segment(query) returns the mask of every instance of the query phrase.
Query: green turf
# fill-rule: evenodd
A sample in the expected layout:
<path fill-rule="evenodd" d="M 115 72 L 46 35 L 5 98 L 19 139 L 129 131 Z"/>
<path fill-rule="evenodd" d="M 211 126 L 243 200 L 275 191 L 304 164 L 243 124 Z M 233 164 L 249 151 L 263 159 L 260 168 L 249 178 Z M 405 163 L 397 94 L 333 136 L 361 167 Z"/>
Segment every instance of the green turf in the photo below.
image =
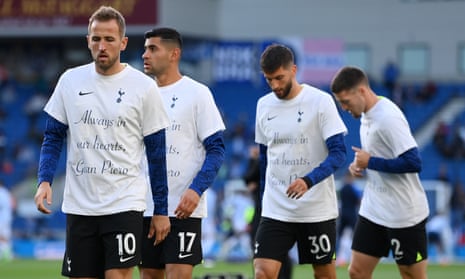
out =
<path fill-rule="evenodd" d="M 0 262 L 0 278 L 5 279 L 44 279 L 65 278 L 60 275 L 60 270 L 61 262 L 48 260 L 22 260 L 14 260 L 10 262 Z M 233 273 L 239 273 L 243 274 L 249 278 L 252 278 L 252 267 L 251 263 L 224 263 L 220 262 L 214 264 L 213 267 L 207 268 L 202 265 L 197 266 L 194 271 L 194 278 L 202 278 L 204 274 Z M 459 264 L 444 266 L 430 264 L 428 268 L 428 279 L 465 279 L 465 264 Z M 380 279 L 387 279 L 400 278 L 396 266 L 392 264 L 380 264 L 376 269 L 373 278 Z M 293 272 L 293 279 L 313 278 L 311 268 L 308 264 L 303 266 L 295 266 Z M 346 267 L 338 267 L 337 274 L 339 279 L 349 278 Z M 135 270 L 133 278 L 138 278 L 138 274 Z"/>
<path fill-rule="evenodd" d="M 242 264 L 226 263 L 218 263 L 212 268 L 207 268 L 200 266 L 196 267 L 194 273 L 194 277 L 199 278 L 208 273 L 212 273 L 213 274 L 222 272 L 241 273 L 252 279 L 252 267 L 251 263 Z M 465 279 L 465 264 L 458 264 L 445 266 L 435 265 L 431 264 L 428 268 L 428 279 Z M 397 268 L 395 264 L 383 264 L 378 265 L 375 271 L 373 278 L 378 279 L 387 279 L 400 278 Z M 302 279 L 313 278 L 311 265 L 295 265 L 293 271 L 293 279 Z M 346 265 L 346 267 L 337 267 L 337 279 L 344 279 L 349 278 Z"/>

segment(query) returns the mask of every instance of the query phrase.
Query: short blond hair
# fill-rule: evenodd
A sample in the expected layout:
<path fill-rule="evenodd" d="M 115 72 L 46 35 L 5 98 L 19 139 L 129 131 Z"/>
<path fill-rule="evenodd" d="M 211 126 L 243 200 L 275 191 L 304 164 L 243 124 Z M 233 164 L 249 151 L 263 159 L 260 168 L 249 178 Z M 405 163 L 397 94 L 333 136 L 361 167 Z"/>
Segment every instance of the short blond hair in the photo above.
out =
<path fill-rule="evenodd" d="M 116 20 L 117 24 L 118 24 L 121 38 L 125 37 L 125 32 L 126 26 L 124 16 L 117 10 L 110 6 L 100 6 L 100 8 L 95 11 L 91 16 L 89 19 L 88 31 L 90 34 L 90 29 L 93 22 L 96 21 L 105 21 Z"/>

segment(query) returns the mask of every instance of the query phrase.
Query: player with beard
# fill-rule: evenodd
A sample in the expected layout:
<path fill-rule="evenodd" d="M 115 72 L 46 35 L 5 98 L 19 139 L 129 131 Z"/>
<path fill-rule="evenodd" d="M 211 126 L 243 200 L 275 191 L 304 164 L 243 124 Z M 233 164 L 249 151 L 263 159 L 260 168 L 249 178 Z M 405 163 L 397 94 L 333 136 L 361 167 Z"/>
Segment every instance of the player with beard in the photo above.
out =
<path fill-rule="evenodd" d="M 49 206 L 52 202 L 52 183 L 64 140 L 67 142 L 67 155 L 66 176 L 62 209 L 66 216 L 66 246 L 61 275 L 73 278 L 100 278 L 104 275 L 108 279 L 131 279 L 134 267 L 140 262 L 143 214 L 146 209 L 146 196 L 148 185 L 151 185 L 155 210 L 151 212 L 150 235 L 156 234 L 155 242 L 161 242 L 169 232 L 170 225 L 167 213 L 167 194 L 165 128 L 170 124 L 157 85 L 152 79 L 125 63 L 120 63 L 120 53 L 126 48 L 128 39 L 125 35 L 125 21 L 120 12 L 111 7 L 101 6 L 89 19 L 87 42 L 94 62 L 67 70 L 62 74 L 50 99 L 44 109 L 47 114 L 46 128 L 40 154 L 38 175 L 39 185 L 35 197 L 36 208 L 44 214 L 51 214 Z M 147 158 L 150 178 L 148 184 L 146 170 Z"/>
<path fill-rule="evenodd" d="M 274 44 L 267 47 L 261 57 L 260 63 L 264 76 L 272 91 L 259 99 L 257 104 L 255 140 L 260 146 L 260 158 L 263 195 L 262 216 L 256 236 L 254 255 L 254 264 L 255 278 L 259 279 L 270 278 L 277 278 L 281 266 L 281 262 L 285 260 L 290 249 L 297 243 L 300 264 L 312 264 L 315 278 L 336 278 L 335 259 L 336 219 L 338 215 L 337 200 L 333 172 L 345 163 L 346 150 L 344 142 L 344 135 L 347 130 L 340 117 L 331 95 L 307 84 L 300 84 L 296 79 L 297 68 L 292 51 L 284 45 Z"/>

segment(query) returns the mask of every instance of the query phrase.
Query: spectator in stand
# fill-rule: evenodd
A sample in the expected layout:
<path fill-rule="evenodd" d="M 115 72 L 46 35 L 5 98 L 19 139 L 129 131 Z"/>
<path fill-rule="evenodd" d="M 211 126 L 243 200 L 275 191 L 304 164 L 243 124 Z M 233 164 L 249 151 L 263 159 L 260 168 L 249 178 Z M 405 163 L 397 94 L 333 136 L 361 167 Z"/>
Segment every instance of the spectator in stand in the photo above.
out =
<path fill-rule="evenodd" d="M 8 140 L 6 135 L 4 131 L 0 127 L 0 163 L 3 163 L 6 158 L 6 153 L 8 145 Z"/>
<path fill-rule="evenodd" d="M 233 159 L 237 159 L 241 161 L 242 161 L 247 158 L 246 147 L 246 137 L 247 139 L 246 132 L 246 126 L 243 122 L 239 122 L 234 125 L 234 126 L 233 130 L 231 134 L 231 139 L 232 155 Z"/>
<path fill-rule="evenodd" d="M 433 136 L 433 142 L 440 153 L 444 156 L 448 158 L 453 158 L 458 159 L 465 158 L 465 127 L 459 123 L 455 123 L 451 126 L 442 121 L 441 121 L 437 127 Z"/>
<path fill-rule="evenodd" d="M 451 217 L 451 223 L 452 229 L 455 234 L 460 234 L 462 229 L 465 229 L 465 186 L 461 180 L 456 180 L 452 185 L 452 192 L 450 201 Z"/>
<path fill-rule="evenodd" d="M 433 142 L 438 150 L 442 155 L 446 157 L 450 157 L 451 155 L 451 151 L 448 145 L 448 139 L 450 135 L 450 129 L 448 125 L 443 121 L 440 121 L 438 125 L 433 136 Z"/>
<path fill-rule="evenodd" d="M 405 102 L 416 103 L 417 101 L 417 97 L 418 91 L 415 85 L 413 84 L 406 84 L 402 86 L 402 93 L 403 99 Z"/>
<path fill-rule="evenodd" d="M 46 104 L 48 100 L 48 94 L 47 94 L 42 91 L 37 91 L 32 96 L 26 103 L 23 108 L 24 112 L 27 117 L 29 122 L 29 126 L 31 130 L 35 127 L 36 123 L 36 121 L 43 112 L 42 110 L 43 108 Z"/>
<path fill-rule="evenodd" d="M 398 105 L 398 106 L 402 111 L 404 110 L 405 96 L 404 91 L 401 85 L 400 84 L 396 84 L 391 94 L 393 102 Z"/>
<path fill-rule="evenodd" d="M 438 172 L 436 179 L 445 183 L 450 183 L 450 179 L 448 167 L 446 163 L 441 163 L 439 167 Z"/>
<path fill-rule="evenodd" d="M 9 80 L 9 74 L 5 66 L 1 63 L 0 64 L 0 89 L 1 89 L 6 85 Z"/>
<path fill-rule="evenodd" d="M 417 100 L 420 102 L 427 102 L 436 95 L 437 91 L 437 86 L 435 82 L 430 80 L 421 88 L 417 95 Z"/>
<path fill-rule="evenodd" d="M 383 70 L 383 80 L 384 86 L 389 92 L 389 94 L 392 94 L 397 84 L 400 73 L 400 72 L 396 64 L 391 60 L 389 60 L 385 66 Z"/>
<path fill-rule="evenodd" d="M 465 134 L 463 126 L 461 126 L 461 124 L 457 122 L 453 124 L 453 132 L 450 149 L 451 153 L 452 154 L 454 158 L 459 159 L 465 158 Z"/>
<path fill-rule="evenodd" d="M 0 107 L 0 121 L 2 121 L 3 122 L 6 118 L 8 115 L 8 114 L 3 107 L 4 106 Z"/>

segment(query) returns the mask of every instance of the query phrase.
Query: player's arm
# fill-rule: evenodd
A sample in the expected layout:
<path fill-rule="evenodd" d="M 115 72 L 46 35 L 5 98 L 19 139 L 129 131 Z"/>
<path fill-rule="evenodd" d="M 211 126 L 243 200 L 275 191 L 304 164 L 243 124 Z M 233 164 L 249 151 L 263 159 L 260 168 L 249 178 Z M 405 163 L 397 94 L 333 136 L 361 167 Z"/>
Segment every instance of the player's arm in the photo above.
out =
<path fill-rule="evenodd" d="M 203 140 L 203 145 L 206 151 L 205 159 L 200 170 L 194 178 L 190 186 L 183 194 L 177 207 L 174 212 L 177 218 L 184 219 L 190 217 L 197 206 L 201 196 L 212 184 L 224 160 L 225 149 L 223 131 L 218 131 Z"/>
<path fill-rule="evenodd" d="M 144 141 L 148 164 L 150 184 L 152 191 L 152 196 L 154 204 L 154 210 L 153 215 L 168 215 L 168 186 L 167 179 L 166 156 L 166 145 L 165 128 L 154 133 L 144 137 Z"/>
<path fill-rule="evenodd" d="M 166 162 L 166 147 L 165 128 L 157 132 L 144 137 L 144 142 L 146 150 L 150 183 L 150 186 L 152 190 L 152 197 L 154 205 L 154 209 L 148 236 L 150 238 L 155 235 L 155 239 L 154 244 L 158 244 L 165 239 L 170 230 L 170 223 L 168 215 L 168 190 Z"/>
<path fill-rule="evenodd" d="M 34 199 L 38 210 L 44 213 L 48 213 L 52 212 L 43 205 L 43 200 L 46 199 L 48 204 L 50 205 L 52 201 L 52 196 L 51 185 L 53 181 L 54 174 L 56 170 L 61 152 L 64 140 L 66 137 L 68 126 L 60 122 L 48 114 L 46 116 L 46 125 L 44 133 L 44 137 L 40 152 L 38 172 L 38 188 Z"/>
<path fill-rule="evenodd" d="M 328 155 L 324 161 L 317 167 L 312 170 L 312 171 L 302 178 L 305 182 L 309 190 L 312 186 L 317 184 L 332 174 L 340 167 L 343 165 L 346 159 L 346 148 L 344 140 L 344 134 L 340 133 L 332 136 L 328 138 L 325 142 L 328 149 Z"/>
<path fill-rule="evenodd" d="M 388 159 L 377 157 L 371 156 L 368 161 L 368 167 L 366 168 L 378 171 L 390 173 L 404 173 L 421 172 L 422 166 L 421 159 L 419 153 L 418 148 L 415 147 L 408 150 L 397 157 L 392 159 Z"/>
<path fill-rule="evenodd" d="M 225 155 L 225 148 L 223 131 L 219 131 L 207 137 L 203 142 L 203 145 L 206 151 L 205 159 L 202 166 L 200 170 L 197 174 L 189 188 L 194 190 L 200 197 L 206 189 L 212 184 L 220 168 L 223 163 Z"/>

